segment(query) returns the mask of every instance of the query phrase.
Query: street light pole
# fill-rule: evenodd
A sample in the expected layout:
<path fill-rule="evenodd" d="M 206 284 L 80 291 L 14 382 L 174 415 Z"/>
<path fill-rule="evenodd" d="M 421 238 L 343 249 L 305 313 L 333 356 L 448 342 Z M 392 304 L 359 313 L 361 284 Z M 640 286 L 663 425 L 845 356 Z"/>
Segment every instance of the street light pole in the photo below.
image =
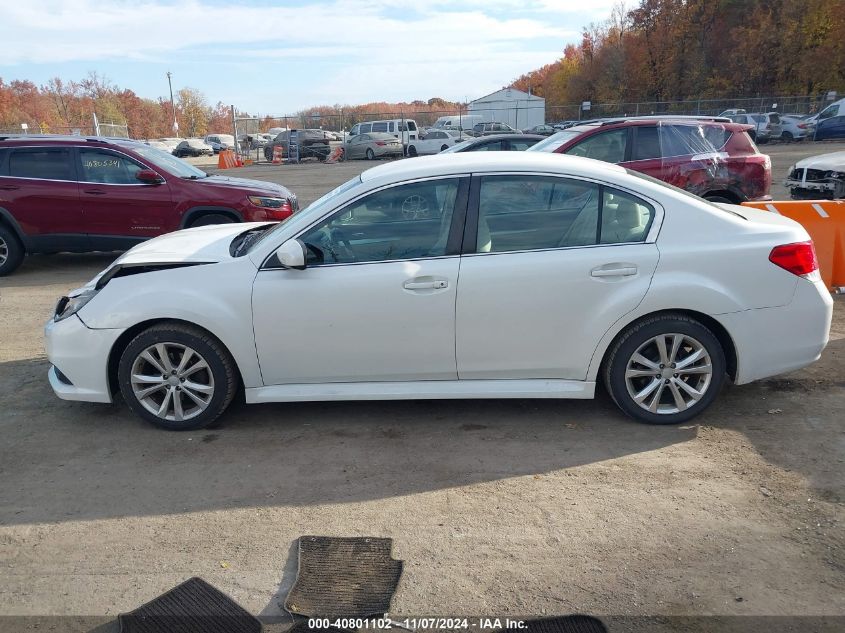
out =
<path fill-rule="evenodd" d="M 170 98 L 173 117 L 173 129 L 178 138 L 178 124 L 177 120 L 172 88 L 171 77 L 171 72 L 167 71 L 166 75 L 167 75 L 170 93 Z"/>

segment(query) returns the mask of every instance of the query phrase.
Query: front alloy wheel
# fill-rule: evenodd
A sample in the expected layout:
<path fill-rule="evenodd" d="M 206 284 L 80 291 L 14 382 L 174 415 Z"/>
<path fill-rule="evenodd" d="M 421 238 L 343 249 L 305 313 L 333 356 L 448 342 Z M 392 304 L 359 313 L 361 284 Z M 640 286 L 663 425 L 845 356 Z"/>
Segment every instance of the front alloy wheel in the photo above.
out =
<path fill-rule="evenodd" d="M 684 422 L 699 414 L 714 400 L 724 382 L 726 367 L 724 352 L 718 339 L 705 325 L 685 315 L 677 314 L 664 314 L 652 317 L 631 326 L 619 337 L 611 350 L 604 367 L 605 384 L 615 403 L 628 415 L 642 422 L 658 424 L 668 424 Z"/>
<path fill-rule="evenodd" d="M 234 362 L 220 341 L 201 329 L 183 323 L 163 323 L 151 327 L 137 335 L 128 345 L 121 356 L 118 369 L 118 379 L 123 398 L 134 412 L 149 422 L 169 430 L 195 430 L 209 425 L 225 410 L 233 398 L 237 385 Z"/>

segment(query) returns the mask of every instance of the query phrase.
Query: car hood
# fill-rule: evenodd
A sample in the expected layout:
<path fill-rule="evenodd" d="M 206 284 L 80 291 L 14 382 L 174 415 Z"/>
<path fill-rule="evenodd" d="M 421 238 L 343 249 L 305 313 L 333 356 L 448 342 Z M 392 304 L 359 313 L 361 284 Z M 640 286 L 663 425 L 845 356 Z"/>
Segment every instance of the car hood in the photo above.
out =
<path fill-rule="evenodd" d="M 293 194 L 285 187 L 274 183 L 250 179 L 241 178 L 218 175 L 211 175 L 194 182 L 200 182 L 204 186 L 208 186 L 232 189 L 244 190 L 248 189 L 253 191 L 260 195 L 265 195 L 269 194 L 278 197 L 293 197 Z"/>
<path fill-rule="evenodd" d="M 183 266 L 203 264 L 212 264 L 234 259 L 230 252 L 230 245 L 237 235 L 256 228 L 273 225 L 266 222 L 254 222 L 213 225 L 186 229 L 162 235 L 141 243 L 124 253 L 109 266 L 83 286 L 68 293 L 71 298 L 84 291 L 98 286 L 102 287 L 118 272 L 130 268 L 141 267 L 149 270 L 174 268 Z"/>
<path fill-rule="evenodd" d="M 797 162 L 795 166 L 799 168 L 804 168 L 815 169 L 825 171 L 845 171 L 845 151 L 840 151 L 807 158 Z"/>

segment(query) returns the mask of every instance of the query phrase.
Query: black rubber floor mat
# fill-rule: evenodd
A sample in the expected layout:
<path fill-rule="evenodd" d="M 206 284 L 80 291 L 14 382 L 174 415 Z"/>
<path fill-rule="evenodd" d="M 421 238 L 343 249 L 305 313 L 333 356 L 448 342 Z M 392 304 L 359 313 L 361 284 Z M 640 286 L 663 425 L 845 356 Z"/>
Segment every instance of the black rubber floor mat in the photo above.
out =
<path fill-rule="evenodd" d="M 285 608 L 291 613 L 312 617 L 364 617 L 384 614 L 389 610 L 390 602 L 398 584 L 402 571 L 402 562 L 391 558 L 392 539 L 364 537 L 345 538 L 312 536 L 301 536 L 299 540 L 297 577 L 285 601 Z"/>
<path fill-rule="evenodd" d="M 194 577 L 129 613 L 119 615 L 120 633 L 261 633 L 261 622 L 245 610 L 233 600 L 200 578 Z"/>
<path fill-rule="evenodd" d="M 508 633 L 537 633 L 608 633 L 607 627 L 597 618 L 584 615 L 568 615 L 563 616 L 529 620 L 524 621 L 524 628 L 516 629 L 504 629 Z"/>

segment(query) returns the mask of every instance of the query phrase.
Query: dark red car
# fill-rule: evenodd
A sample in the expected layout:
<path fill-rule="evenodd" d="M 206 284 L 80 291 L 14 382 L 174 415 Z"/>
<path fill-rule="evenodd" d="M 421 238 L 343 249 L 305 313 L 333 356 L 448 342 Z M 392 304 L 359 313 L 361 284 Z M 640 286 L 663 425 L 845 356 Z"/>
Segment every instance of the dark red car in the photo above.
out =
<path fill-rule="evenodd" d="M 728 119 L 699 119 L 695 118 L 661 119 L 645 117 L 637 118 L 600 120 L 570 127 L 536 144 L 528 150 L 562 153 L 616 163 L 629 169 L 641 172 L 715 202 L 738 203 L 753 200 L 770 200 L 771 164 L 769 156 L 760 153 L 748 133 L 753 126 L 733 123 Z"/>
<path fill-rule="evenodd" d="M 78 252 L 124 250 L 143 240 L 179 229 L 220 223 L 285 220 L 298 209 L 296 197 L 286 188 L 272 183 L 208 174 L 167 153 L 136 141 L 78 137 L 0 137 L 0 276 L 10 273 L 19 266 L 25 253 Z"/>

